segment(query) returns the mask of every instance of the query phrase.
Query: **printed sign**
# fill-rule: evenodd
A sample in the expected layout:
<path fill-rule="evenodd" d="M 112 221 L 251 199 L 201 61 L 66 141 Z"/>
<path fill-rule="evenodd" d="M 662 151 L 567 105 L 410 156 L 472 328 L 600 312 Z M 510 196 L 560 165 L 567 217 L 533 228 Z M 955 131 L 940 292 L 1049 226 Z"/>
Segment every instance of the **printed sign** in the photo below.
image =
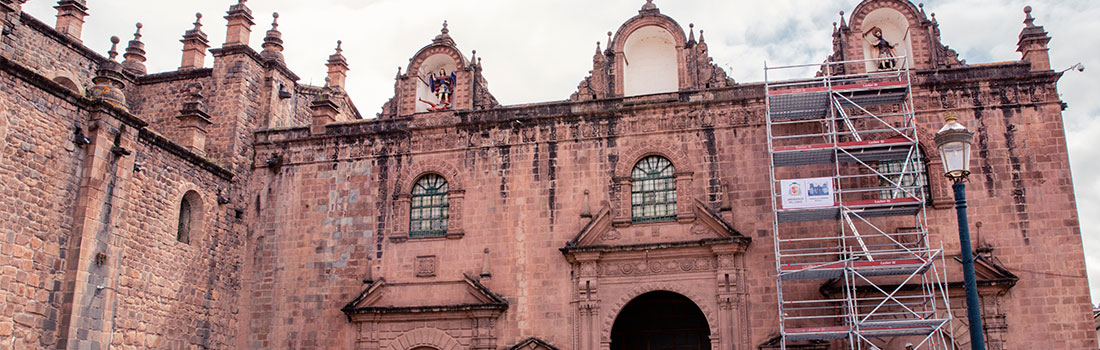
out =
<path fill-rule="evenodd" d="M 833 187 L 832 178 L 809 178 L 803 179 L 781 180 L 782 194 L 781 198 L 782 208 L 786 209 L 805 208 L 828 207 L 835 205 L 833 193 Z"/>

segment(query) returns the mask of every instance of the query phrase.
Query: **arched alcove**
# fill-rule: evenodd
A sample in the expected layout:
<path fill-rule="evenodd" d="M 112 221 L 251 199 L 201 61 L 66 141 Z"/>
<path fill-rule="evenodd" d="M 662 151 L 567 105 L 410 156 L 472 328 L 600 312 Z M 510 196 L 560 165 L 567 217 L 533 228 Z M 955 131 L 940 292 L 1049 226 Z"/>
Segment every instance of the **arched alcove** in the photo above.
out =
<path fill-rule="evenodd" d="M 631 96 L 678 91 L 679 87 L 678 64 L 675 38 L 667 29 L 654 25 L 648 25 L 633 31 L 626 40 L 624 47 L 624 96 Z"/>
<path fill-rule="evenodd" d="M 66 88 L 78 93 L 81 93 L 80 85 L 75 82 L 72 78 L 65 76 L 58 76 L 54 78 L 53 77 L 53 81 L 61 85 Z"/>
<path fill-rule="evenodd" d="M 906 67 L 911 69 L 915 66 L 912 51 L 912 34 L 907 17 L 897 10 L 890 8 L 880 8 L 870 12 L 864 17 L 861 28 L 863 52 L 866 59 L 880 58 L 880 49 L 874 46 L 880 42 L 879 38 L 875 36 L 876 29 L 881 30 L 883 40 L 890 45 L 895 57 L 905 57 L 904 61 L 897 60 L 893 68 L 881 67 L 874 62 L 865 63 L 868 72 L 893 69 L 900 69 Z"/>
<path fill-rule="evenodd" d="M 440 76 L 449 77 L 456 76 L 457 64 L 452 56 L 444 53 L 437 53 L 428 57 L 421 63 L 417 72 L 416 81 L 417 87 L 416 91 L 415 112 L 425 112 L 435 109 L 442 109 L 443 102 L 436 93 L 432 91 L 432 79 Z M 453 107 L 453 84 L 452 87 L 452 94 L 451 101 L 447 102 Z"/>
<path fill-rule="evenodd" d="M 180 205 L 178 215 L 176 235 L 177 241 L 187 244 L 194 238 L 200 237 L 203 226 L 203 214 L 204 214 L 202 202 L 200 195 L 195 191 L 191 190 L 186 192 L 180 201 Z"/>
<path fill-rule="evenodd" d="M 706 316 L 692 300 L 680 294 L 666 291 L 653 291 L 638 296 L 625 305 L 616 317 L 611 333 L 610 350 L 644 350 L 649 349 L 692 350 L 711 349 L 710 338 L 710 329 Z"/>

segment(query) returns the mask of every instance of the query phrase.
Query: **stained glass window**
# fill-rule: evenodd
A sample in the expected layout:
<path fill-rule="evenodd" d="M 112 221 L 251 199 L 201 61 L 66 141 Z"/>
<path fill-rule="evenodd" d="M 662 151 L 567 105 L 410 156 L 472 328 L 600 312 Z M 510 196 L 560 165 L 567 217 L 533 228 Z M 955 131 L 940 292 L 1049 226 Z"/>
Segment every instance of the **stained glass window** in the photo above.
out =
<path fill-rule="evenodd" d="M 413 187 L 410 209 L 410 224 L 409 237 L 422 237 L 441 236 L 446 234 L 449 214 L 448 186 L 444 178 L 435 174 L 429 174 L 420 178 Z"/>
<path fill-rule="evenodd" d="M 633 222 L 645 222 L 676 219 L 676 189 L 674 175 L 675 169 L 669 160 L 660 156 L 649 156 L 644 158 L 635 165 L 632 172 L 633 180 L 631 190 L 632 218 Z"/>

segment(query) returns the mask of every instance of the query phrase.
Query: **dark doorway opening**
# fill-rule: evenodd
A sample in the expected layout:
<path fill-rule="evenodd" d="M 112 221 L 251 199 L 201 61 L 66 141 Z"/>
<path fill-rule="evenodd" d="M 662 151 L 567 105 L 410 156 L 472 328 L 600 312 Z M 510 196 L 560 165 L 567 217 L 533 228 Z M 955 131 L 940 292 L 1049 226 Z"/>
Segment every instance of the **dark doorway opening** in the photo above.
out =
<path fill-rule="evenodd" d="M 628 303 L 617 316 L 611 332 L 610 350 L 711 350 L 709 327 L 705 316 L 696 304 L 686 297 L 676 293 L 664 291 L 656 291 L 641 295 Z"/>

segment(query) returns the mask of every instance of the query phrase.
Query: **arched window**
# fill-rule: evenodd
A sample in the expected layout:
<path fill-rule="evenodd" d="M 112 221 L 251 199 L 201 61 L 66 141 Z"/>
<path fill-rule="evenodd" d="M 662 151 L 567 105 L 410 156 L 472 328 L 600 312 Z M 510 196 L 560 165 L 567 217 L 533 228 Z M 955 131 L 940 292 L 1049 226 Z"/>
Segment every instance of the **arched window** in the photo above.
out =
<path fill-rule="evenodd" d="M 427 174 L 418 179 L 413 188 L 410 209 L 410 222 L 409 237 L 428 237 L 445 235 L 447 230 L 449 213 L 448 184 L 442 176 L 435 174 Z"/>
<path fill-rule="evenodd" d="M 674 176 L 675 169 L 669 160 L 661 156 L 653 155 L 644 158 L 636 164 L 632 171 L 631 201 L 632 207 L 632 221 L 637 222 L 646 222 L 676 219 L 676 186 Z"/>
<path fill-rule="evenodd" d="M 189 244 L 192 236 L 200 232 L 202 220 L 202 210 L 201 199 L 198 193 L 194 191 L 188 191 L 182 198 L 180 204 L 176 237 L 179 242 Z"/>

